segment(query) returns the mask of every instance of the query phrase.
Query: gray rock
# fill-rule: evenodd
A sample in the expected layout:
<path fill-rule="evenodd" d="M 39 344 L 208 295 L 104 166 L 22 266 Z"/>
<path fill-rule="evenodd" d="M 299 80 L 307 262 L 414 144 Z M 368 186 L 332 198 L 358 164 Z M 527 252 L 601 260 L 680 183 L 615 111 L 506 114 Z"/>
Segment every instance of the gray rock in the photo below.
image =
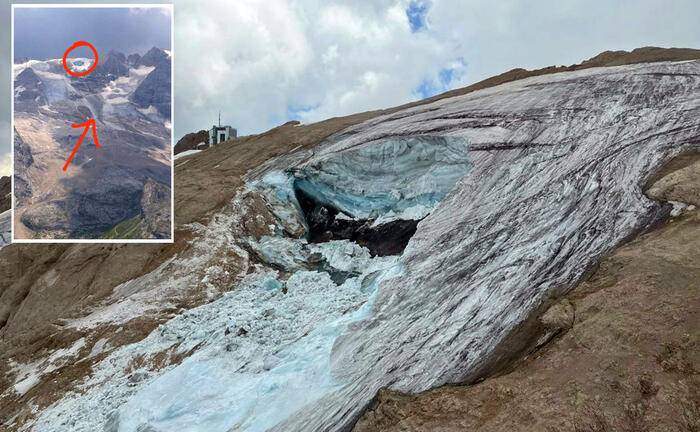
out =
<path fill-rule="evenodd" d="M 143 234 L 143 238 L 169 238 L 171 233 L 171 189 L 166 185 L 149 179 L 145 183 L 140 203 L 144 220 L 145 230 Z"/>
<path fill-rule="evenodd" d="M 14 188 L 15 198 L 17 201 L 17 205 L 23 203 L 25 199 L 32 195 L 32 190 L 31 183 L 27 171 L 33 165 L 34 161 L 32 156 L 31 149 L 22 139 L 15 129 L 14 134 L 14 157 L 15 161 L 14 172 L 14 180 L 15 184 Z"/>
<path fill-rule="evenodd" d="M 45 89 L 44 84 L 37 74 L 30 68 L 28 68 L 19 73 L 15 80 L 14 87 L 15 92 L 14 101 L 21 106 L 29 105 L 30 106 L 38 106 L 46 104 Z"/>
<path fill-rule="evenodd" d="M 11 239 L 11 212 L 9 209 L 4 211 L 0 212 L 0 248 L 10 243 Z"/>
<path fill-rule="evenodd" d="M 171 111 L 171 67 L 170 62 L 165 62 L 157 66 L 140 84 L 133 94 L 132 99 L 140 108 L 147 108 L 153 105 L 164 118 L 170 119 Z"/>
<path fill-rule="evenodd" d="M 137 63 L 140 66 L 159 66 L 168 63 L 170 63 L 170 59 L 165 51 L 161 49 L 156 47 L 152 47 L 149 51 L 140 58 Z"/>
<path fill-rule="evenodd" d="M 113 79 L 123 76 L 129 76 L 129 69 L 126 56 L 122 53 L 115 51 L 109 51 L 104 62 L 98 65 L 97 72 Z"/>
<path fill-rule="evenodd" d="M 140 54 L 136 53 L 132 53 L 134 54 L 130 54 L 127 58 L 127 62 L 130 67 L 132 67 L 136 66 L 139 62 L 141 58 Z"/>

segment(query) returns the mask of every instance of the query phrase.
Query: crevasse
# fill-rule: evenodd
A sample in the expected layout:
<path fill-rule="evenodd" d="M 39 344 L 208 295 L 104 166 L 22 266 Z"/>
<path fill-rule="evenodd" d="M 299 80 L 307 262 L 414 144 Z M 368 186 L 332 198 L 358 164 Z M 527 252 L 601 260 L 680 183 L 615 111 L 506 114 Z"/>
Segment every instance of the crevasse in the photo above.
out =
<path fill-rule="evenodd" d="M 469 170 L 468 141 L 458 136 L 422 136 L 381 139 L 363 146 L 353 147 L 317 158 L 294 171 L 294 186 L 321 203 L 332 206 L 344 214 L 357 219 L 375 219 L 390 213 L 399 217 L 403 214 L 410 219 L 416 213 L 423 217 L 453 188 L 455 184 Z M 425 210 L 415 211 L 420 208 Z"/>

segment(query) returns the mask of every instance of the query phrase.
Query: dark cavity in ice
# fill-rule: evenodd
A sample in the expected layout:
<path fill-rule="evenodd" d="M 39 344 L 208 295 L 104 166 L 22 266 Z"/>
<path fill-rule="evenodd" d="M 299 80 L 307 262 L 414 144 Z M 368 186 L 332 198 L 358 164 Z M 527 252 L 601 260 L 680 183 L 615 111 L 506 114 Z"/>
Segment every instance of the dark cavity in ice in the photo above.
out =
<path fill-rule="evenodd" d="M 417 220 L 398 220 L 372 227 L 373 220 L 349 220 L 336 217 L 340 212 L 332 206 L 320 202 L 300 188 L 295 184 L 294 191 L 307 223 L 309 230 L 307 234 L 307 240 L 311 243 L 320 243 L 335 240 L 347 239 L 355 242 L 360 245 L 368 248 L 372 256 L 380 256 L 397 255 L 402 253 L 411 237 L 415 234 L 418 222 Z"/>

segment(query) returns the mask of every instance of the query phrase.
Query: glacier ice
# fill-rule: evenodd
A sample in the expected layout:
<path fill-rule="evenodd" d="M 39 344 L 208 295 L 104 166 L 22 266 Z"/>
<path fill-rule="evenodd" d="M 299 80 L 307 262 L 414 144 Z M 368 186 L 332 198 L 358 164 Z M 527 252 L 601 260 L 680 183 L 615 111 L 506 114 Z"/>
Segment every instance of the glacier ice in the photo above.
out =
<path fill-rule="evenodd" d="M 331 374 L 330 362 L 333 343 L 348 324 L 366 317 L 365 303 L 380 281 L 398 274 L 397 257 L 369 258 L 366 252 L 357 254 L 364 267 L 363 273 L 337 286 L 327 273 L 303 270 L 294 272 L 286 281 L 280 281 L 275 271 L 264 270 L 249 276 L 236 290 L 213 302 L 187 312 L 167 322 L 145 340 L 111 355 L 116 359 L 125 354 L 156 352 L 168 346 L 176 346 L 180 353 L 197 348 L 193 355 L 141 386 L 107 421 L 117 431 L 140 431 L 146 424 L 152 431 L 203 431 L 241 429 L 256 431 L 267 430 L 290 415 L 334 390 L 338 384 Z M 353 248 L 345 242 L 338 242 L 336 253 L 344 254 Z M 108 395 L 114 389 L 104 388 Z"/>
<path fill-rule="evenodd" d="M 469 169 L 468 141 L 458 136 L 434 136 L 425 135 L 416 137 L 398 137 L 379 139 L 362 146 L 346 148 L 339 152 L 323 154 L 300 166 L 295 169 L 295 186 L 319 202 L 329 205 L 354 218 L 373 219 L 390 212 L 400 214 L 409 209 L 434 207 Z"/>
<path fill-rule="evenodd" d="M 114 430 L 224 430 L 347 430 L 380 387 L 416 393 L 443 384 L 474 380 L 495 369 L 527 340 L 521 330 L 537 310 L 575 285 L 599 257 L 670 211 L 642 195 L 640 185 L 664 163 L 681 152 L 700 149 L 700 61 L 599 68 L 535 77 L 383 115 L 346 129 L 312 151 L 303 150 L 295 157 L 282 157 L 256 173 L 250 187 L 261 193 L 288 233 L 297 233 L 281 245 L 263 237 L 256 246 L 267 260 L 290 271 L 273 270 L 264 262 L 221 298 L 177 316 L 139 343 L 119 348 L 99 365 L 84 394 L 68 396 L 41 414 L 35 430 L 95 430 L 109 417 Z M 342 212 L 344 218 L 388 220 L 398 215 L 423 219 L 400 257 L 370 257 L 346 241 L 310 245 L 301 238 L 306 226 L 294 193 L 296 187 Z M 149 373 L 131 387 L 122 369 L 135 356 L 170 349 L 195 352 L 177 365 Z M 348 273 L 342 284 L 333 281 L 330 268 Z"/>

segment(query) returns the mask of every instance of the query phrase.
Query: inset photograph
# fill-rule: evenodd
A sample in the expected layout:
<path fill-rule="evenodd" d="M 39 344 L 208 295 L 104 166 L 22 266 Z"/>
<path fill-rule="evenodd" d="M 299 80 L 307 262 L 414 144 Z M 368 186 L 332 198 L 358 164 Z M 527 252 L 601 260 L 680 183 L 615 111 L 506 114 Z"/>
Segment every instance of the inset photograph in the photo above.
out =
<path fill-rule="evenodd" d="M 13 185 L 13 242 L 171 242 L 173 230 L 172 111 L 172 5 L 137 6 L 121 5 L 105 7 L 78 5 L 45 6 L 13 5 Z"/>

